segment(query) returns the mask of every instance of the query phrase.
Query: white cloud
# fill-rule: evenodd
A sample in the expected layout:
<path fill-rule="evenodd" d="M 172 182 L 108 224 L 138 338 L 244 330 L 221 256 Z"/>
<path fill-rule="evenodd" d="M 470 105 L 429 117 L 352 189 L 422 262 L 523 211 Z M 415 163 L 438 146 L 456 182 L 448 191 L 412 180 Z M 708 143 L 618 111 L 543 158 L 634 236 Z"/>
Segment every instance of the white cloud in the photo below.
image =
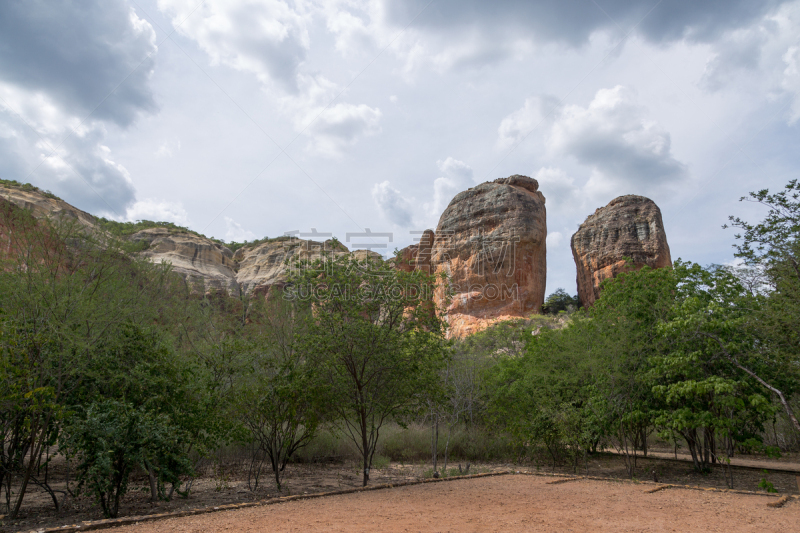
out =
<path fill-rule="evenodd" d="M 230 217 L 225 216 L 224 220 L 226 227 L 225 240 L 228 242 L 239 242 L 248 241 L 256 239 L 256 235 L 252 232 L 243 228 L 242 226 Z"/>
<path fill-rule="evenodd" d="M 800 1 L 784 2 L 766 16 L 744 26 L 727 31 L 711 47 L 713 52 L 699 85 L 709 91 L 731 91 L 748 93 L 753 99 L 762 100 L 766 94 L 768 102 L 779 97 L 788 98 L 791 105 L 787 120 L 792 125 L 800 116 L 800 74 L 798 70 L 800 39 Z"/>
<path fill-rule="evenodd" d="M 562 106 L 557 98 L 552 96 L 528 97 L 524 103 L 523 107 L 511 113 L 502 120 L 498 128 L 498 135 L 497 146 L 501 149 L 511 149 L 525 138 L 538 126 L 550 126 L 555 118 L 560 114 Z"/>
<path fill-rule="evenodd" d="M 560 168 L 554 167 L 542 167 L 537 172 L 534 177 L 539 184 L 539 189 L 546 198 L 548 211 L 569 209 L 573 210 L 578 207 L 583 203 L 580 188 L 575 185 L 575 180 Z"/>
<path fill-rule="evenodd" d="M 187 212 L 181 203 L 154 199 L 145 199 L 136 202 L 127 209 L 124 218 L 128 221 L 144 220 L 172 222 L 182 226 L 189 226 L 189 221 Z"/>
<path fill-rule="evenodd" d="M 212 64 L 221 64 L 255 75 L 267 91 L 279 96 L 280 108 L 292 121 L 296 131 L 309 138 L 308 149 L 323 156 L 338 157 L 349 147 L 357 143 L 360 138 L 380 132 L 381 110 L 363 103 L 355 104 L 333 100 L 343 91 L 341 87 L 319 73 L 309 74 L 302 71 L 310 46 L 309 28 L 315 12 L 311 5 L 301 1 L 293 2 L 277 0 L 208 0 L 193 14 L 181 24 L 197 5 L 193 0 L 159 0 L 159 7 L 170 14 L 180 33 L 197 42 L 198 46 L 208 54 Z M 339 15 L 337 29 L 345 24 L 346 15 Z"/>
<path fill-rule="evenodd" d="M 389 181 L 384 182 L 374 185 L 372 189 L 372 196 L 375 203 L 382 215 L 394 224 L 403 227 L 407 227 L 411 226 L 412 218 L 412 209 L 409 201 L 403 197 L 401 193 L 392 187 Z"/>
<path fill-rule="evenodd" d="M 0 4 L 0 48 L 15 51 L 0 55 L 0 152 L 2 177 L 33 182 L 85 210 L 120 219 L 135 200 L 135 189 L 128 171 L 116 158 L 107 145 L 108 127 L 127 128 L 140 113 L 156 110 L 156 104 L 150 85 L 157 50 L 154 29 L 124 2 L 86 1 L 79 11 L 67 2 L 26 5 L 10 2 Z"/>
<path fill-rule="evenodd" d="M 296 92 L 298 67 L 305 60 L 310 44 L 307 26 L 311 20 L 302 3 L 290 3 L 278 0 L 206 0 L 198 9 L 195 0 L 158 0 L 158 7 L 172 16 L 173 23 L 181 34 L 197 42 L 198 46 L 207 53 L 213 64 L 223 64 L 238 70 L 252 73 L 263 83 L 277 85 L 290 92 Z"/>
<path fill-rule="evenodd" d="M 674 158 L 671 152 L 671 138 L 669 133 L 657 123 L 647 118 L 647 110 L 637 104 L 635 94 L 622 85 L 609 89 L 600 89 L 586 108 L 576 105 L 566 106 L 553 125 L 549 146 L 553 152 L 574 157 L 579 163 L 589 166 L 608 180 L 629 185 L 634 184 L 656 185 L 662 182 L 676 180 L 685 176 L 686 166 Z"/>
<path fill-rule="evenodd" d="M 800 48 L 796 46 L 791 46 L 783 56 L 786 67 L 783 74 L 782 87 L 790 96 L 792 100 L 789 122 L 793 125 L 800 117 Z"/>
<path fill-rule="evenodd" d="M 300 94 L 286 96 L 280 99 L 283 110 L 289 115 L 293 117 L 294 127 L 309 138 L 309 148 L 316 153 L 331 157 L 340 157 L 347 147 L 354 145 L 361 137 L 379 134 L 382 112 L 377 108 L 372 108 L 365 104 L 354 105 L 349 103 L 339 102 L 329 105 L 340 91 L 338 86 L 322 76 L 313 76 L 300 75 Z"/>
<path fill-rule="evenodd" d="M 437 166 L 444 175 L 434 180 L 433 188 L 433 199 L 432 203 L 426 204 L 427 210 L 431 216 L 437 219 L 442 213 L 456 194 L 473 186 L 474 184 L 474 173 L 472 168 L 468 164 L 448 156 L 445 160 L 437 162 Z"/>
<path fill-rule="evenodd" d="M 173 140 L 165 140 L 154 154 L 157 157 L 163 158 L 168 157 L 170 158 L 174 156 L 175 153 L 179 151 L 181 147 L 181 143 L 179 139 Z"/>
<path fill-rule="evenodd" d="M 546 238 L 546 244 L 548 249 L 556 248 L 560 246 L 562 242 L 564 237 L 562 233 L 557 231 L 549 232 Z"/>

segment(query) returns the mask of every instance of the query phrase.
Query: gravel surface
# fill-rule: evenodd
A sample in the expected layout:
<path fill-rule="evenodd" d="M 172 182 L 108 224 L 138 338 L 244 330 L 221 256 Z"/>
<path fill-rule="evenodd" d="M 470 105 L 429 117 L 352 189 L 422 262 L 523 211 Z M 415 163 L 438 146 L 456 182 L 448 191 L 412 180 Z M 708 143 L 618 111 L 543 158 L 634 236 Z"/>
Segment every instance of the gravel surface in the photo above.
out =
<path fill-rule="evenodd" d="M 648 493 L 655 486 L 590 480 L 582 480 L 553 484 L 553 478 L 521 475 L 510 475 L 413 486 L 281 503 L 273 505 L 137 524 L 116 529 L 121 532 L 139 533 L 172 531 L 179 532 L 233 531 L 250 532 L 274 531 L 279 532 L 339 531 L 390 532 L 422 531 L 441 532 L 540 531 L 566 532 L 687 531 L 764 531 L 797 533 L 800 529 L 800 502 L 796 497 L 781 508 L 769 508 L 766 503 L 776 501 L 772 497 L 674 488 Z"/>

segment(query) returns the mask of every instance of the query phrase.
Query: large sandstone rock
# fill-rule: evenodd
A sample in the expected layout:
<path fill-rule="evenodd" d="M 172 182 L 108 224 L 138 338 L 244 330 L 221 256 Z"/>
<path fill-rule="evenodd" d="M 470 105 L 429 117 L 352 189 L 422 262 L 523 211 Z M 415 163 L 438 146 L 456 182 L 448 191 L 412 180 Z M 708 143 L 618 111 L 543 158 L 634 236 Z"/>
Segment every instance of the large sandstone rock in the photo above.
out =
<path fill-rule="evenodd" d="M 576 266 L 578 293 L 582 305 L 591 306 L 599 296 L 601 282 L 624 271 L 644 267 L 660 268 L 671 266 L 671 258 L 660 210 L 652 200 L 641 196 L 625 195 L 612 200 L 607 206 L 598 209 L 588 217 L 571 239 L 571 246 Z"/>
<path fill-rule="evenodd" d="M 94 216 L 79 209 L 58 198 L 50 197 L 38 190 L 27 190 L 17 187 L 0 185 L 0 197 L 23 209 L 27 210 L 37 219 L 44 218 L 73 220 L 86 228 L 95 229 L 96 221 Z"/>
<path fill-rule="evenodd" d="M 450 278 L 449 302 L 446 307 L 445 318 L 449 325 L 448 336 L 462 337 L 484 329 L 495 322 L 539 313 L 544 299 L 546 276 L 546 221 L 545 198 L 538 190 L 538 181 L 528 177 L 515 175 L 476 186 L 456 195 L 441 216 L 435 233 L 432 260 L 436 273 L 447 272 Z M 447 294 L 443 288 L 436 292 L 437 305 L 441 308 L 447 303 Z"/>
<path fill-rule="evenodd" d="M 145 243 L 146 248 L 139 254 L 156 263 L 164 261 L 171 263 L 173 271 L 183 276 L 194 289 L 198 283 L 204 291 L 215 290 L 224 290 L 236 295 L 239 289 L 236 279 L 235 265 L 232 252 L 226 247 L 205 237 L 189 232 L 180 232 L 164 227 L 146 228 L 128 237 L 132 241 Z"/>
<path fill-rule="evenodd" d="M 396 259 L 396 268 L 403 271 L 408 272 L 415 270 L 421 270 L 429 274 L 433 273 L 431 266 L 432 250 L 435 237 L 433 230 L 427 229 L 421 235 L 418 243 L 414 244 L 402 249 Z"/>
<path fill-rule="evenodd" d="M 267 293 L 274 288 L 282 288 L 285 284 L 289 270 L 299 260 L 308 260 L 313 261 L 322 257 L 323 252 L 334 257 L 350 253 L 346 247 L 337 241 L 329 240 L 321 242 L 292 238 L 278 238 L 255 246 L 241 248 L 235 252 L 234 258 L 238 266 L 236 280 L 247 294 L 253 291 Z M 355 255 L 360 258 L 366 251 Z"/>
<path fill-rule="evenodd" d="M 282 237 L 238 249 L 235 254 L 222 243 L 193 232 L 165 226 L 142 229 L 124 238 L 142 244 L 140 255 L 156 263 L 165 261 L 171 264 L 173 271 L 182 276 L 194 291 L 226 291 L 233 296 L 254 291 L 265 293 L 284 286 L 291 267 L 298 259 L 316 260 L 323 250 L 334 256 L 352 254 L 356 259 L 381 258 L 379 254 L 366 250 L 350 251 L 338 241 L 328 240 L 323 243 L 294 238 Z M 0 183 L 0 207 L 28 210 L 36 219 L 45 219 L 74 221 L 103 238 L 108 236 L 93 216 L 74 207 L 60 199 L 53 198 L 30 186 L 4 186 Z M 10 229 L 0 219 L 0 251 L 12 252 Z"/>

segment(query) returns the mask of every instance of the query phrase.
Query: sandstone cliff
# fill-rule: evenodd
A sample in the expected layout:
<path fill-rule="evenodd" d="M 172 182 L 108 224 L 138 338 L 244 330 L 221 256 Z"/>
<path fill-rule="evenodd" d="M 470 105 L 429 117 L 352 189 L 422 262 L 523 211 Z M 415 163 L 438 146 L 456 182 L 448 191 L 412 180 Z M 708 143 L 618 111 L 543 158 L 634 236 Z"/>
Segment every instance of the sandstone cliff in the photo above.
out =
<path fill-rule="evenodd" d="M 538 181 L 528 177 L 516 175 L 481 184 L 456 195 L 442 214 L 435 232 L 432 260 L 436 273 L 447 272 L 450 277 L 449 300 L 445 289 L 436 292 L 437 305 L 441 308 L 447 304 L 445 318 L 449 325 L 448 336 L 462 337 L 484 329 L 495 322 L 538 313 L 544 300 L 546 277 L 546 221 L 545 198 L 538 190 Z"/>
<path fill-rule="evenodd" d="M 134 242 L 142 242 L 147 245 L 140 254 L 156 263 L 164 261 L 171 263 L 174 272 L 182 276 L 193 287 L 202 287 L 204 291 L 215 290 L 226 290 L 233 294 L 238 294 L 238 286 L 232 252 L 225 246 L 197 234 L 186 232 L 176 232 L 162 226 L 138 231 L 127 238 Z"/>
<path fill-rule="evenodd" d="M 429 274 L 432 274 L 431 264 L 432 250 L 435 237 L 433 230 L 427 229 L 421 235 L 418 244 L 411 245 L 401 250 L 396 261 L 396 268 L 403 271 L 410 272 L 416 269 L 421 270 Z"/>
<path fill-rule="evenodd" d="M 313 261 L 320 258 L 323 252 L 335 257 L 351 253 L 358 259 L 362 259 L 368 255 L 380 257 L 379 254 L 360 251 L 351 252 L 342 244 L 337 241 L 329 240 L 322 242 L 298 239 L 279 238 L 251 247 L 240 248 L 234 255 L 234 259 L 238 266 L 236 280 L 247 294 L 252 291 L 267 292 L 274 288 L 282 288 L 285 283 L 289 269 L 297 260 L 308 260 Z M 289 266 L 285 265 L 288 259 Z"/>
<path fill-rule="evenodd" d="M 76 208 L 59 198 L 51 197 L 39 190 L 29 186 L 29 189 L 20 187 L 4 186 L 0 185 L 0 197 L 21 208 L 27 210 L 36 218 L 48 218 L 73 220 L 88 228 L 95 228 L 96 218 L 90 214 Z"/>
<path fill-rule="evenodd" d="M 612 200 L 607 206 L 598 209 L 588 217 L 571 239 L 571 247 L 576 266 L 578 293 L 582 305 L 591 306 L 599 296 L 601 282 L 627 270 L 640 268 L 646 265 L 653 268 L 663 268 L 671 265 L 671 258 L 660 210 L 652 200 L 641 196 L 625 195 Z M 626 258 L 632 259 L 630 265 Z"/>
<path fill-rule="evenodd" d="M 316 260 L 323 250 L 335 256 L 351 253 L 356 259 L 381 258 L 379 254 L 365 250 L 350 251 L 338 241 L 317 242 L 294 238 L 282 237 L 242 247 L 234 253 L 223 243 L 177 226 L 165 225 L 136 230 L 124 228 L 122 239 L 143 244 L 139 254 L 156 263 L 164 261 L 171 263 L 173 271 L 183 277 L 193 290 L 208 292 L 224 290 L 233 295 L 238 295 L 241 289 L 246 295 L 254 291 L 266 293 L 273 288 L 283 288 L 288 272 L 287 259 L 290 265 L 301 259 Z M 4 186 L 0 182 L 0 205 L 29 211 L 36 219 L 74 220 L 97 235 L 108 237 L 107 228 L 113 228 L 115 223 L 100 220 L 60 199 L 51 197 L 30 185 L 22 186 L 18 184 Z M 7 227 L 0 223 L 0 245 L 8 252 L 11 248 Z"/>

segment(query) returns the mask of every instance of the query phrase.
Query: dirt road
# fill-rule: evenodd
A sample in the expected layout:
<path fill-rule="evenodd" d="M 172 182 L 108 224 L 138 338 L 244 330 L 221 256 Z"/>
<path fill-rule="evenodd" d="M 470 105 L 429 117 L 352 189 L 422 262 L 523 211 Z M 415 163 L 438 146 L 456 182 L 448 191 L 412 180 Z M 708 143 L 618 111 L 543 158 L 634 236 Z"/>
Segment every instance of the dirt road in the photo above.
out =
<path fill-rule="evenodd" d="M 797 533 L 800 529 L 800 502 L 795 498 L 781 508 L 769 508 L 766 504 L 774 499 L 762 496 L 678 489 L 669 489 L 649 494 L 644 492 L 654 486 L 587 480 L 548 485 L 553 478 L 519 475 L 510 475 L 413 486 L 281 503 L 274 505 L 143 523 L 116 529 L 122 533 L 235 531 L 248 532 L 303 532 L 326 531 L 401 532 L 492 532 L 496 531 L 609 532 L 763 531 Z"/>

